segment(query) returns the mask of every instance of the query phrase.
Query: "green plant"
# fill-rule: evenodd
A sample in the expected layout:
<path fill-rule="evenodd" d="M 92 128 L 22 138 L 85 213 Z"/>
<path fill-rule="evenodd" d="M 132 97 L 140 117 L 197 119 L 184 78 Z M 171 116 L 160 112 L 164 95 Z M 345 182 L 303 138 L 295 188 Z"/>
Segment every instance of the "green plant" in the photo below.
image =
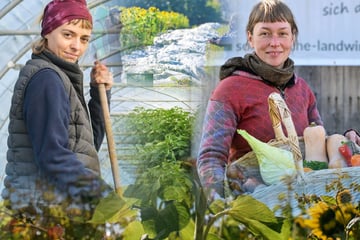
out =
<path fill-rule="evenodd" d="M 244 236 L 240 239 L 256 239 L 256 237 L 263 237 L 261 238 L 270 240 L 275 239 L 284 240 L 289 238 L 290 234 L 290 222 L 284 218 L 278 218 L 267 206 L 248 195 L 243 195 L 227 203 L 221 200 L 217 200 L 212 203 L 209 208 L 209 221 L 205 227 L 204 234 L 202 239 L 206 239 L 210 236 L 214 239 L 234 239 L 238 236 Z M 232 225 L 238 226 L 238 231 L 236 232 L 229 233 L 227 227 Z M 216 226 L 216 222 L 220 220 L 220 225 Z"/>
<path fill-rule="evenodd" d="M 144 162 L 156 161 L 143 168 L 135 182 L 125 188 L 123 196 L 113 193 L 103 199 L 97 206 L 91 220 L 84 225 L 78 222 L 70 222 L 59 209 L 49 209 L 44 216 L 40 216 L 36 219 L 28 219 L 21 216 L 14 216 L 11 212 L 0 205 L 0 239 L 26 239 L 31 234 L 37 233 L 37 239 L 58 239 L 62 237 L 66 239 L 100 239 L 99 235 L 95 235 L 91 233 L 103 234 L 104 239 L 121 239 L 125 240 L 152 239 L 185 240 L 191 239 L 202 240 L 229 240 L 233 239 L 256 240 L 303 240 L 307 239 L 320 240 L 326 239 L 357 240 L 360 235 L 360 204 L 352 199 L 352 192 L 360 192 L 360 184 L 354 181 L 347 189 L 342 182 L 349 176 L 341 175 L 326 186 L 327 195 L 298 195 L 294 194 L 290 179 L 284 180 L 288 187 L 287 191 L 278 196 L 280 205 L 270 210 L 265 204 L 248 195 L 242 195 L 234 199 L 230 196 L 225 199 L 218 199 L 212 202 L 208 201 L 210 194 L 202 188 L 197 174 L 195 160 L 189 157 L 194 116 L 190 113 L 178 108 L 168 109 L 150 109 L 138 108 L 129 114 L 125 124 L 139 146 L 144 146 L 141 155 Z M 160 144 L 156 157 L 153 148 L 146 148 L 146 143 L 154 143 L 165 142 L 175 136 L 183 139 L 174 147 L 170 144 Z M 290 201 L 295 196 L 302 214 L 293 217 Z M 330 192 L 336 192 L 334 197 Z"/>
<path fill-rule="evenodd" d="M 179 232 L 180 235 L 185 235 L 183 239 L 192 239 L 185 237 L 187 233 L 180 233 L 185 228 L 191 226 L 191 211 L 194 199 L 192 193 L 192 182 L 189 173 L 182 167 L 180 162 L 172 163 L 164 162 L 158 166 L 151 168 L 139 177 L 134 184 L 128 186 L 124 194 L 125 197 L 136 199 L 136 201 L 132 206 L 140 211 L 142 225 L 151 239 L 165 239 L 173 232 Z"/>
<path fill-rule="evenodd" d="M 126 123 L 125 124 L 128 132 L 131 132 L 134 137 L 134 141 L 137 147 L 137 151 L 134 155 L 134 160 L 140 160 L 144 169 L 161 165 L 162 162 L 173 162 L 187 159 L 191 154 L 191 144 L 193 125 L 195 118 L 193 114 L 177 107 L 169 109 L 153 109 L 137 108 L 132 112 L 128 114 Z"/>
<path fill-rule="evenodd" d="M 142 169 L 136 179 L 135 183 L 126 187 L 123 195 L 125 204 L 109 209 L 110 205 L 114 207 L 119 200 L 113 195 L 103 201 L 98 207 L 91 222 L 101 223 L 110 222 L 114 223 L 121 222 L 124 229 L 122 236 L 126 239 L 139 239 L 145 235 L 150 239 L 173 239 L 176 234 L 183 237 L 180 239 L 192 239 L 194 226 L 193 217 L 193 185 L 191 173 L 192 169 L 191 162 L 187 161 L 190 155 L 191 140 L 194 116 L 190 113 L 176 107 L 171 109 L 153 109 L 137 108 L 125 117 L 124 127 L 126 132 L 133 137 L 132 141 L 138 146 L 134 158 L 144 163 Z M 124 221 L 124 212 L 129 213 L 131 209 L 138 212 L 139 216 L 128 222 Z"/>
<path fill-rule="evenodd" d="M 270 236 L 264 239 L 285 239 L 288 234 L 288 221 L 278 218 L 262 203 L 248 196 L 241 197 L 229 202 L 218 200 L 208 206 L 207 197 L 201 186 L 195 167 L 195 161 L 189 158 L 194 119 L 194 115 L 179 108 L 165 109 L 150 109 L 138 108 L 128 114 L 125 125 L 128 132 L 132 133 L 133 139 L 138 146 L 138 151 L 135 155 L 137 159 L 141 159 L 145 166 L 136 179 L 135 183 L 128 186 L 124 192 L 124 197 L 129 204 L 129 208 L 139 212 L 139 217 L 124 227 L 124 232 L 136 233 L 137 238 L 146 236 L 149 239 L 223 239 L 233 239 L 241 236 L 253 239 L 257 236 Z M 95 216 L 109 216 L 101 221 L 116 222 L 122 220 L 115 218 L 121 216 L 114 207 L 112 214 L 103 214 L 102 211 L 108 211 L 107 205 L 112 205 L 108 203 L 97 209 Z M 124 239 L 132 239 L 125 234 Z"/>

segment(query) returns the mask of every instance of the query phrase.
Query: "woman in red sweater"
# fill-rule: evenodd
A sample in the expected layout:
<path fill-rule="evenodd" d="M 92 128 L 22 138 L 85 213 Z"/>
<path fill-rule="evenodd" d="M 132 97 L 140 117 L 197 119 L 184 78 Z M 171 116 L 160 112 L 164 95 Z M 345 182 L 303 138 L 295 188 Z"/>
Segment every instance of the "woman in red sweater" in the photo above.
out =
<path fill-rule="evenodd" d="M 271 121 L 269 117 L 268 98 L 271 93 L 276 92 L 280 93 L 290 110 L 295 127 L 298 136 L 302 136 L 305 128 L 311 123 L 323 125 L 316 103 L 316 98 L 306 81 L 294 73 L 294 63 L 289 56 L 298 34 L 298 28 L 291 11 L 286 4 L 278 0 L 264 0 L 255 5 L 250 15 L 246 29 L 248 43 L 254 52 L 243 57 L 230 58 L 220 69 L 220 81 L 210 97 L 205 116 L 202 135 L 197 163 L 197 167 L 200 179 L 205 190 L 210 190 L 210 200 L 216 197 L 225 197 L 224 189 L 225 171 L 226 165 L 238 159 L 251 150 L 247 142 L 237 133 L 237 129 L 244 129 L 251 135 L 263 142 L 267 142 L 275 137 Z M 252 192 L 257 185 L 262 182 L 253 182 L 251 176 L 258 174 L 258 170 L 244 169 L 242 173 L 241 192 Z M 357 130 L 351 129 L 343 134 L 350 140 L 358 144 L 360 143 L 360 138 Z"/>
<path fill-rule="evenodd" d="M 268 110 L 268 97 L 273 91 L 281 94 L 290 110 L 298 136 L 303 136 L 303 130 L 313 122 L 319 125 L 323 125 L 317 106 L 314 94 L 306 81 L 294 73 L 294 63 L 289 56 L 298 34 L 298 29 L 291 10 L 283 2 L 276 0 L 264 0 L 255 5 L 250 15 L 246 29 L 248 42 L 254 52 L 241 57 L 230 58 L 220 69 L 220 81 L 210 97 L 205 116 L 203 130 L 197 162 L 197 167 L 201 182 L 204 188 L 211 191 L 216 196 L 224 197 L 224 182 L 226 165 L 236 160 L 251 150 L 246 141 L 237 133 L 237 129 L 243 129 L 256 138 L 264 142 L 275 138 Z M 254 189 L 255 184 L 245 180 L 241 190 L 246 192 Z"/>

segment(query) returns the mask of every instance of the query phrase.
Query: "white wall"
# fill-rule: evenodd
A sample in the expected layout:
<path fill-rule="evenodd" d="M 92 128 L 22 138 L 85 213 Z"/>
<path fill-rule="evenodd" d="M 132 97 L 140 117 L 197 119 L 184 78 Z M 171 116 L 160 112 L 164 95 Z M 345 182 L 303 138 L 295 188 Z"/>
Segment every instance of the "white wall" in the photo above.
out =
<path fill-rule="evenodd" d="M 360 58 L 358 57 L 360 52 L 360 32 L 358 29 L 358 23 L 360 19 L 360 2 L 352 0 L 294 0 L 283 0 L 290 7 L 294 14 L 299 28 L 298 46 L 293 53 L 292 57 L 297 65 L 360 65 Z M 237 43 L 233 48 L 231 54 L 234 56 L 242 56 L 246 52 L 242 48 L 246 41 L 245 29 L 248 17 L 252 8 L 258 1 L 250 0 L 230 0 L 231 9 L 239 13 L 241 18 L 240 27 L 240 37 Z M 220 63 L 224 61 L 221 58 Z"/>

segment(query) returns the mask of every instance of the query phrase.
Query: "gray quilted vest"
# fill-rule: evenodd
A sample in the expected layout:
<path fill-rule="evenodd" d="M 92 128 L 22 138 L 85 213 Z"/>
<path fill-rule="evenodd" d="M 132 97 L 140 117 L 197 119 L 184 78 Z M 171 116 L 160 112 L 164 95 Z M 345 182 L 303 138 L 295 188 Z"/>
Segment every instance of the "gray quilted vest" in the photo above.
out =
<path fill-rule="evenodd" d="M 32 76 L 40 70 L 46 68 L 54 69 L 59 75 L 63 81 L 65 90 L 68 94 L 70 100 L 71 108 L 70 122 L 68 130 L 69 136 L 69 143 L 68 148 L 77 155 L 78 159 L 89 169 L 100 175 L 100 170 L 97 152 L 94 146 L 92 129 L 86 104 L 82 93 L 78 93 L 76 89 L 82 88 L 82 84 L 80 80 L 78 86 L 74 87 L 68 76 L 55 65 L 42 59 L 33 59 L 28 61 L 24 68 L 20 72 L 19 78 L 15 85 L 9 117 L 10 119 L 8 130 L 9 128 L 6 174 L 4 181 L 5 186 L 2 195 L 7 204 L 10 204 L 13 209 L 17 209 L 25 207 L 29 205 L 37 205 L 44 196 L 42 194 L 48 190 L 54 191 L 53 186 L 49 184 L 47 180 L 40 172 L 34 161 L 34 156 L 31 144 L 23 117 L 23 105 L 25 90 L 28 83 Z M 59 192 L 57 201 L 61 202 L 67 195 Z"/>

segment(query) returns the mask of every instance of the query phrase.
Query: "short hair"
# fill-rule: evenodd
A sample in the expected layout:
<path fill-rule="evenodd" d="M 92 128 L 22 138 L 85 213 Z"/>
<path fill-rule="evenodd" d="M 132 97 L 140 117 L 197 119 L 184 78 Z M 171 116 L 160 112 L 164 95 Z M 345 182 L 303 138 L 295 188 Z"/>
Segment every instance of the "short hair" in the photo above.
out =
<path fill-rule="evenodd" d="M 287 22 L 290 24 L 292 33 L 297 37 L 298 33 L 298 28 L 294 17 L 292 12 L 288 6 L 280 0 L 263 0 L 255 5 L 252 10 L 249 16 L 248 23 L 246 29 L 247 32 L 253 33 L 254 28 L 257 23 L 262 22 Z"/>

